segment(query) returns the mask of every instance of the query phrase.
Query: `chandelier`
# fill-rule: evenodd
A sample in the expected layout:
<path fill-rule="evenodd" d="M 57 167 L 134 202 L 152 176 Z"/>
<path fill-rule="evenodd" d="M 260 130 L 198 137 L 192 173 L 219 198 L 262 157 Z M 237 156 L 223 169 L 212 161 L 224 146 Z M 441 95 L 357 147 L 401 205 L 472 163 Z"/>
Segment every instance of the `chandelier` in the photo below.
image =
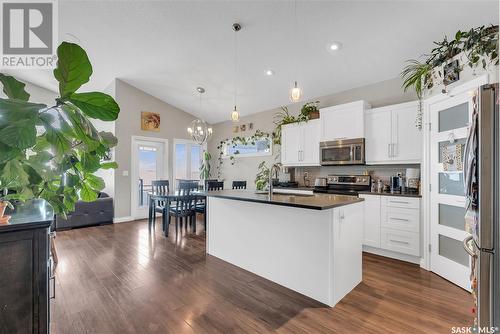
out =
<path fill-rule="evenodd" d="M 212 127 L 207 124 L 204 120 L 198 119 L 194 119 L 191 123 L 187 130 L 189 134 L 196 143 L 201 145 L 207 142 L 210 138 L 213 132 Z M 202 87 L 197 87 L 196 89 L 200 95 L 200 113 L 202 110 L 202 94 L 205 93 L 205 89 Z"/>

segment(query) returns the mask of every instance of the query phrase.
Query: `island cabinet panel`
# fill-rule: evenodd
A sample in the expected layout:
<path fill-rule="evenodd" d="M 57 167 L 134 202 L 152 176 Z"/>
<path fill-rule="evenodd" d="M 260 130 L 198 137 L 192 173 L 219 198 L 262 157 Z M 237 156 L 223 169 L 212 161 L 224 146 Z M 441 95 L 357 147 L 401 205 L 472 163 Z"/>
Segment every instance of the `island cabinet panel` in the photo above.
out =
<path fill-rule="evenodd" d="M 48 228 L 33 229 L 0 233 L 0 333 L 48 333 Z"/>
<path fill-rule="evenodd" d="M 325 210 L 318 210 L 255 202 L 214 197 L 208 197 L 207 242 L 207 253 L 328 305 L 333 306 L 361 281 L 362 228 L 363 212 L 361 202 Z"/>
<path fill-rule="evenodd" d="M 333 262 L 331 275 L 334 279 L 333 284 L 332 304 L 334 305 L 338 302 L 353 289 L 353 283 L 354 287 L 362 281 L 362 257 L 359 256 L 362 252 L 363 227 L 364 213 L 362 209 L 362 203 L 358 203 L 336 208 L 333 212 L 334 219 L 333 224 L 333 239 L 332 243 L 334 251 L 332 258 Z"/>
<path fill-rule="evenodd" d="M 364 204 L 364 218 L 365 216 L 363 227 L 363 244 L 368 246 L 380 248 L 381 244 L 381 196 L 365 195 L 361 195 L 360 193 L 359 197 L 364 199 L 363 206 Z"/>

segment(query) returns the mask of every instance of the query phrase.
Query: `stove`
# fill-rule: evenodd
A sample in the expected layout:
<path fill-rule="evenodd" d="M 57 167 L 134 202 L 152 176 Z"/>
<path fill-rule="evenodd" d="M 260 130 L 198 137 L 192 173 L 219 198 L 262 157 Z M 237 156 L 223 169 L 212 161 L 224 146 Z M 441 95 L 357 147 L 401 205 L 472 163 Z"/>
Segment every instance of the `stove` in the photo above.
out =
<path fill-rule="evenodd" d="M 314 192 L 321 193 L 338 194 L 345 195 L 358 196 L 359 191 L 369 191 L 371 187 L 371 176 L 367 175 L 328 175 L 327 180 L 327 187 L 315 187 Z"/>

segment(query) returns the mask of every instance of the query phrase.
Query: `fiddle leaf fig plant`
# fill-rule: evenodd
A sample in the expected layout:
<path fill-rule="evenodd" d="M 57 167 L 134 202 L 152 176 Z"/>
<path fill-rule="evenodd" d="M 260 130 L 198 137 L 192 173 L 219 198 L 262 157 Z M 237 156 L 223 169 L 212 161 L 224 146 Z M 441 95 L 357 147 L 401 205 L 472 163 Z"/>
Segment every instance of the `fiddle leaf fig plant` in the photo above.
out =
<path fill-rule="evenodd" d="M 25 84 L 4 73 L 0 73 L 0 82 L 7 98 L 0 98 L 0 188 L 4 194 L 1 200 L 27 200 L 35 198 L 44 198 L 52 205 L 56 213 L 65 214 L 73 210 L 76 202 L 80 199 L 84 201 L 94 201 L 105 186 L 103 179 L 93 174 L 100 169 L 118 168 L 116 162 L 102 162 L 111 148 L 117 144 L 117 140 L 111 132 L 99 132 L 90 120 L 113 121 L 117 119 L 120 109 L 115 100 L 109 95 L 99 92 L 79 92 L 81 86 L 88 82 L 92 74 L 92 67 L 86 52 L 77 44 L 63 42 L 57 49 L 58 62 L 53 74 L 59 85 L 59 95 L 51 106 L 30 101 L 30 95 L 25 89 Z"/>

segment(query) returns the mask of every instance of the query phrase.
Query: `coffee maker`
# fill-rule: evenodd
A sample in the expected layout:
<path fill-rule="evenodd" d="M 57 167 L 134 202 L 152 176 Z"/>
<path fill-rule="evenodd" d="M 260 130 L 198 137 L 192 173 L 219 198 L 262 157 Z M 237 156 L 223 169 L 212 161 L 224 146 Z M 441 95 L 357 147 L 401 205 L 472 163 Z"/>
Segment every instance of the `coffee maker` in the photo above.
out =
<path fill-rule="evenodd" d="M 411 194 L 418 194 L 419 192 L 420 178 L 420 169 L 416 168 L 407 168 L 406 171 L 406 191 Z"/>
<path fill-rule="evenodd" d="M 402 173 L 397 173 L 397 175 L 395 176 L 391 176 L 390 179 L 390 192 L 393 194 L 404 193 L 406 189 L 406 185 L 404 177 Z"/>

